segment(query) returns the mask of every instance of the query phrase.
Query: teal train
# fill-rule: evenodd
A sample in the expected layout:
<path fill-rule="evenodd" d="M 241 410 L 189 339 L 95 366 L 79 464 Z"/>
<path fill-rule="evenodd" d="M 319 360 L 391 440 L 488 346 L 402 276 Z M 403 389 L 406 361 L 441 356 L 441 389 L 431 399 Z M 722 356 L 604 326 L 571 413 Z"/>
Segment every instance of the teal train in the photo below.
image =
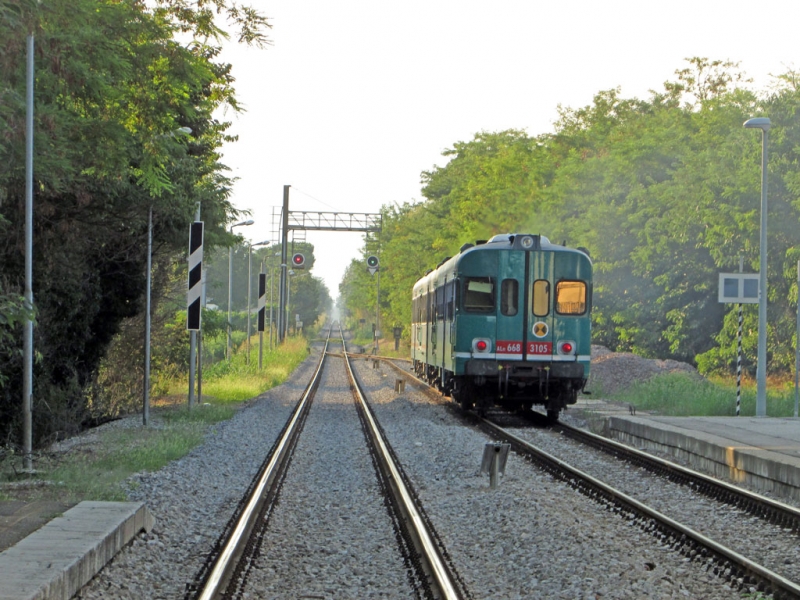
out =
<path fill-rule="evenodd" d="M 544 236 L 527 234 L 502 234 L 484 242 L 464 245 L 457 256 L 449 258 L 414 284 L 412 299 L 412 359 L 416 373 L 467 409 L 475 408 L 482 413 L 494 404 L 521 410 L 542 405 L 550 420 L 557 420 L 562 409 L 575 403 L 589 376 L 591 334 L 592 263 L 587 251 L 553 244 Z"/>

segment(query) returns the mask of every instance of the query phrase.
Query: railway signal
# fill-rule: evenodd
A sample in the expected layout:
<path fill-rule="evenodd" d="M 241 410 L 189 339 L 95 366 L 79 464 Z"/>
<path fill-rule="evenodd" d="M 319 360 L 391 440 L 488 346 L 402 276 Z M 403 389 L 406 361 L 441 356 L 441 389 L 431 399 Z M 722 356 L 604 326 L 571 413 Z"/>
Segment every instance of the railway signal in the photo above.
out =
<path fill-rule="evenodd" d="M 379 270 L 379 260 L 375 255 L 367 257 L 367 266 L 369 271 L 372 276 L 375 272 Z"/>
<path fill-rule="evenodd" d="M 301 253 L 295 253 L 292 257 L 292 264 L 294 268 L 301 269 L 305 267 L 305 256 Z"/>

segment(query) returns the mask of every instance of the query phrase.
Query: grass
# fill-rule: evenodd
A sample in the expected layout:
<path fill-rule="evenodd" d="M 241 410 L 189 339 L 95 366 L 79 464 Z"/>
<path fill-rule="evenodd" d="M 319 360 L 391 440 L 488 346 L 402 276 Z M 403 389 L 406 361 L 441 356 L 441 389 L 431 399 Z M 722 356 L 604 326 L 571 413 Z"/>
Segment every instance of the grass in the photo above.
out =
<path fill-rule="evenodd" d="M 240 345 L 230 361 L 223 360 L 209 366 L 204 366 L 203 375 L 202 402 L 231 403 L 239 403 L 255 397 L 284 382 L 295 368 L 308 356 L 308 341 L 302 337 L 288 337 L 280 347 L 264 351 L 262 359 L 263 369 L 258 369 L 258 340 L 251 344 L 250 358 L 248 362 L 244 344 Z M 179 380 L 174 380 L 167 386 L 169 395 L 187 395 L 187 379 L 184 377 Z"/>
<path fill-rule="evenodd" d="M 202 442 L 210 427 L 219 422 L 232 418 L 242 403 L 284 382 L 295 368 L 309 355 L 305 338 L 289 338 L 281 347 L 265 354 L 263 358 L 263 369 L 259 371 L 257 349 L 248 365 L 243 354 L 235 354 L 231 361 L 211 366 L 204 372 L 202 401 L 190 411 L 185 404 L 187 377 L 183 376 L 167 384 L 168 394 L 164 397 L 152 399 L 151 427 L 111 428 L 77 439 L 74 447 L 63 453 L 42 453 L 35 458 L 36 479 L 47 484 L 35 485 L 36 481 L 17 487 L 3 486 L 0 490 L 0 500 L 58 500 L 70 503 L 85 500 L 124 500 L 126 496 L 123 482 L 136 472 L 157 470 L 171 461 L 183 457 Z M 0 461 L 0 483 L 16 479 L 21 465 L 20 457 L 12 456 Z"/>
<path fill-rule="evenodd" d="M 630 404 L 640 410 L 650 411 L 664 416 L 736 416 L 736 382 L 718 377 L 703 379 L 683 373 L 671 373 L 658 376 L 630 387 L 612 396 L 612 399 Z M 776 380 L 768 382 L 767 415 L 771 417 L 791 417 L 794 413 L 794 384 Z M 740 415 L 755 416 L 756 396 L 755 382 L 748 381 L 743 383 L 740 401 Z"/>
<path fill-rule="evenodd" d="M 387 337 L 379 339 L 379 355 L 385 357 L 406 359 L 410 359 L 410 342 L 400 339 L 399 350 L 395 350 L 395 341 L 393 337 Z M 375 345 L 374 338 L 364 330 L 355 333 L 358 335 L 348 342 L 348 347 L 363 346 L 365 353 L 372 353 Z"/>

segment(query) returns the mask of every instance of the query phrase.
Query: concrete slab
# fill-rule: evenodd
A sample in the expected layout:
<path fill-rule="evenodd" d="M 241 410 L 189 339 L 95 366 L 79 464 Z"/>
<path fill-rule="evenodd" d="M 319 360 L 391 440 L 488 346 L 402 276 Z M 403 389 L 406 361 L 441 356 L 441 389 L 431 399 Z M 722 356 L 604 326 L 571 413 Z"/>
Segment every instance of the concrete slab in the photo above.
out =
<path fill-rule="evenodd" d="M 778 496 L 800 500 L 800 419 L 762 417 L 666 417 L 649 415 L 645 416 L 608 416 L 606 423 L 605 434 L 622 442 L 642 448 L 672 455 L 718 477 L 736 482 L 746 483 L 758 490 Z"/>
<path fill-rule="evenodd" d="M 55 501 L 31 501 L 16 500 L 12 501 L 0 501 L 0 552 L 4 551 L 29 535 L 54 518 L 61 515 L 74 505 Z"/>
<path fill-rule="evenodd" d="M 109 562 L 141 530 L 150 531 L 155 521 L 144 504 L 139 502 L 97 502 L 83 501 L 0 554 L 0 600 L 28 600 L 51 599 L 68 600 Z"/>

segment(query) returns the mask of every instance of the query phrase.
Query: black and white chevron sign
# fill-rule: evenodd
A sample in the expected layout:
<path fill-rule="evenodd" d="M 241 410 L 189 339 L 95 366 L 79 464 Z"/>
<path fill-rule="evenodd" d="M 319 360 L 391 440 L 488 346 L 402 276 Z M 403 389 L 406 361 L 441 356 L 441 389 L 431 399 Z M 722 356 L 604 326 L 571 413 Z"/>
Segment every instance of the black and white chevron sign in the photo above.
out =
<path fill-rule="evenodd" d="M 187 330 L 201 330 L 201 323 L 202 262 L 203 256 L 203 240 L 204 222 L 195 220 L 190 227 L 190 240 L 189 249 L 187 315 Z"/>
<path fill-rule="evenodd" d="M 259 276 L 258 316 L 258 325 L 257 330 L 261 332 L 265 331 L 266 293 L 266 274 L 262 273 Z"/>

